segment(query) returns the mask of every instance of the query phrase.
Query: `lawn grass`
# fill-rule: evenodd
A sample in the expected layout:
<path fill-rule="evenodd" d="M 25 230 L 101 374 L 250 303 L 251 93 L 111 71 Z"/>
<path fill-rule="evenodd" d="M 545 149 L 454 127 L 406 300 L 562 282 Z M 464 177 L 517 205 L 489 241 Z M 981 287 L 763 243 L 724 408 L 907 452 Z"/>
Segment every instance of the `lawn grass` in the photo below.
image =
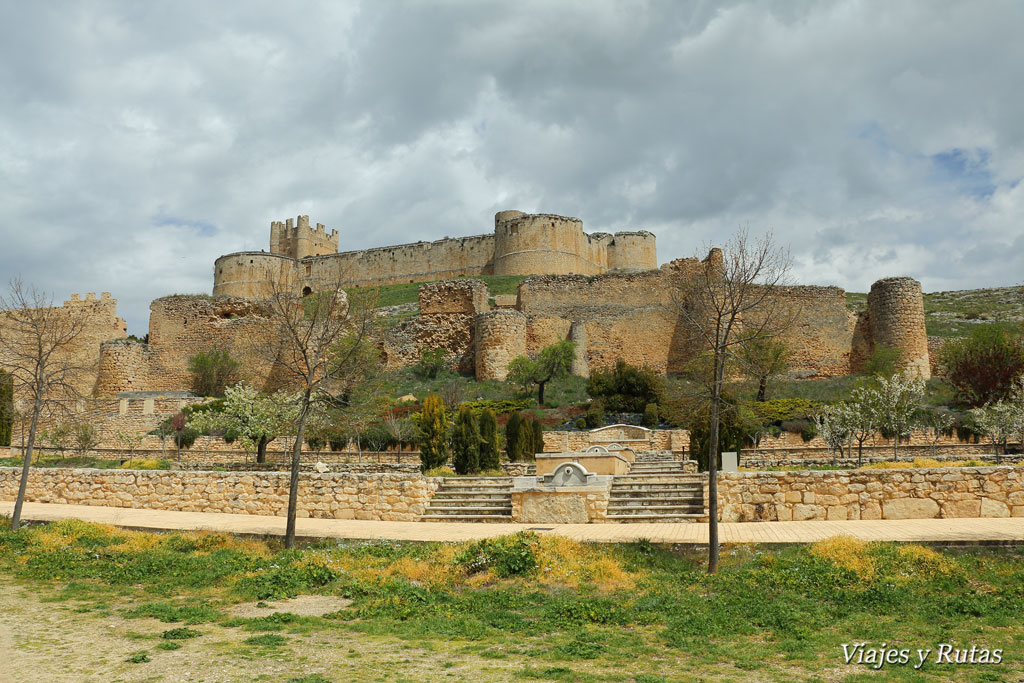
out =
<path fill-rule="evenodd" d="M 72 456 L 64 458 L 55 455 L 36 452 L 33 457 L 32 467 L 55 468 L 128 469 L 128 459 L 105 459 L 86 456 Z M 131 462 L 131 469 L 170 469 L 169 460 L 135 457 Z M 22 467 L 24 458 L 18 457 L 0 458 L 0 467 Z"/>
<path fill-rule="evenodd" d="M 902 666 L 886 666 L 881 673 L 897 680 L 1014 680 L 1021 675 L 1022 610 L 1024 606 L 1024 552 L 1019 548 L 934 550 L 918 546 L 836 539 L 784 549 L 728 545 L 719 574 L 707 576 L 700 552 L 643 542 L 615 545 L 593 545 L 532 533 L 462 544 L 362 541 L 320 542 L 289 552 L 272 543 L 234 538 L 223 534 L 130 532 L 73 520 L 0 533 L 0 574 L 84 608 L 112 603 L 122 619 L 160 618 L 165 640 L 196 634 L 186 647 L 198 647 L 210 625 L 249 633 L 237 656 L 254 656 L 251 648 L 286 652 L 303 638 L 326 636 L 344 643 L 345 633 L 398 639 L 422 651 L 445 652 L 454 661 L 462 657 L 514 665 L 519 678 L 545 680 L 689 680 L 697 675 L 728 680 L 862 680 L 872 669 L 842 663 L 842 643 L 865 642 L 874 647 L 935 648 L 941 643 L 1003 649 L 1003 664 L 951 666 L 928 663 L 919 673 Z M 230 618 L 230 605 L 243 600 L 275 600 L 301 593 L 350 597 L 351 606 L 323 617 Z M 133 609 L 117 609 L 116 604 L 132 600 Z M 399 659 L 397 674 L 413 662 Z"/>
<path fill-rule="evenodd" d="M 382 307 L 418 303 L 418 289 L 425 282 L 414 282 L 391 285 L 384 285 L 377 288 L 378 298 L 378 305 Z M 517 294 L 519 285 L 527 276 L 512 275 L 514 276 L 481 276 L 470 278 L 455 278 L 459 279 L 471 279 L 482 280 L 487 284 L 489 296 L 513 294 Z"/>

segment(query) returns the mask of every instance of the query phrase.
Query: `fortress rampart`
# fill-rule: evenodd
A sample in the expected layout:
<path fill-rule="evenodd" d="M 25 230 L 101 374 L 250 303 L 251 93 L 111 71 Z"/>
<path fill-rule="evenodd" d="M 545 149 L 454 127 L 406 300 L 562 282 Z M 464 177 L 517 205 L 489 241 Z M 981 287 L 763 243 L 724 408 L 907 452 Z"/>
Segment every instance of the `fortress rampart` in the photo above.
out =
<path fill-rule="evenodd" d="M 87 396 L 92 395 L 98 376 L 97 352 L 102 342 L 113 339 L 124 339 L 126 335 L 126 322 L 117 315 L 116 307 L 117 302 L 109 292 L 103 292 L 98 296 L 94 293 L 87 293 L 84 297 L 76 292 L 59 307 L 55 306 L 51 310 L 68 319 L 74 317 L 83 328 L 72 343 L 58 351 L 55 361 L 69 364 L 74 369 L 72 380 L 76 393 Z M 0 326 L 6 326 L 6 334 L 13 334 L 17 328 L 8 317 L 0 312 Z M 0 370 L 10 367 L 13 359 L 5 357 L 4 349 L 0 347 Z"/>
<path fill-rule="evenodd" d="M 657 269 L 655 235 L 645 231 L 585 234 L 581 220 L 549 214 L 529 215 L 515 210 L 496 213 L 494 233 L 338 253 L 338 233 L 320 224 L 311 230 L 308 215 L 271 224 L 270 252 L 238 252 L 215 260 L 213 296 L 264 297 L 268 281 L 274 279 L 302 291 L 318 292 L 340 281 L 349 286 L 375 286 L 488 275 L 518 275 L 575 273 L 590 275 L 617 270 Z"/>

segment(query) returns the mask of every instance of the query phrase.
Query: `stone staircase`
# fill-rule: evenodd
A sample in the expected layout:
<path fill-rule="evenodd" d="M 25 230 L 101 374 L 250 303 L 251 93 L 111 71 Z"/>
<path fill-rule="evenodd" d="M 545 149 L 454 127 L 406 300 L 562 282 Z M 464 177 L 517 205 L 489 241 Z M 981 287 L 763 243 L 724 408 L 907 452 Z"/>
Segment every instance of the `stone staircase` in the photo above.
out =
<path fill-rule="evenodd" d="M 607 515 L 608 522 L 686 522 L 706 520 L 707 516 L 703 496 L 703 479 L 699 474 L 684 474 L 682 462 L 669 457 L 647 457 L 638 459 L 631 467 L 629 475 L 615 476 L 611 489 Z"/>
<path fill-rule="evenodd" d="M 421 521 L 448 522 L 512 522 L 511 492 L 512 488 L 511 477 L 445 477 L 420 519 Z"/>

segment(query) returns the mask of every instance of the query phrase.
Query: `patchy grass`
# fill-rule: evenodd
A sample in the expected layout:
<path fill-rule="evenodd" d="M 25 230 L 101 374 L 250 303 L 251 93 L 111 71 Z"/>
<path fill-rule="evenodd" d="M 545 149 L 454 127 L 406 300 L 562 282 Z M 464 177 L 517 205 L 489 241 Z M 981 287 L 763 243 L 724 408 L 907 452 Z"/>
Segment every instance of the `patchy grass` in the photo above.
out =
<path fill-rule="evenodd" d="M 169 460 L 136 457 L 129 462 L 128 458 L 107 459 L 92 457 L 69 456 L 64 458 L 51 454 L 33 455 L 32 467 L 53 468 L 63 467 L 70 468 L 117 469 L 137 469 L 166 470 L 170 468 Z M 23 457 L 10 457 L 8 458 L 0 458 L 0 466 L 13 467 L 21 467 L 23 463 Z"/>
<path fill-rule="evenodd" d="M 381 286 L 377 288 L 378 296 L 378 303 L 380 307 L 394 306 L 404 304 L 418 304 L 418 289 L 425 282 L 415 282 Z M 475 279 L 484 281 L 487 285 L 489 296 L 511 294 L 517 294 L 519 284 L 528 276 L 480 276 L 471 278 L 455 278 L 459 279 Z"/>
<path fill-rule="evenodd" d="M 932 648 L 941 643 L 1004 649 L 1003 664 L 971 667 L 929 664 L 920 673 L 889 666 L 884 673 L 891 677 L 923 676 L 925 680 L 1015 680 L 1023 674 L 1019 647 L 1024 634 L 1024 551 L 1020 548 L 948 550 L 835 538 L 804 547 L 726 546 L 718 575 L 706 575 L 701 553 L 645 542 L 603 546 L 526 533 L 471 543 L 319 542 L 289 552 L 276 545 L 215 534 L 148 534 L 75 521 L 0 532 L 0 571 L 36 593 L 49 592 L 72 607 L 105 598 L 124 619 L 153 618 L 152 642 L 181 642 L 159 634 L 196 634 L 187 623 L 206 623 L 179 654 L 242 663 L 270 656 L 281 680 L 321 675 L 302 668 L 303 652 L 312 652 L 325 670 L 379 652 L 380 679 L 433 680 L 451 671 L 457 679 L 620 680 L 646 681 L 703 678 L 717 680 L 849 680 L 872 673 L 869 668 L 843 664 L 841 644 L 851 642 Z M 231 603 L 301 593 L 342 596 L 353 600 L 349 606 L 322 617 L 278 613 L 258 618 L 227 618 Z M 97 617 L 69 609 L 59 614 L 70 623 Z M 167 648 L 156 645 L 147 655 L 157 667 Z M 170 630 L 160 623 L 187 622 Z M 126 645 L 119 662 L 135 649 Z"/>

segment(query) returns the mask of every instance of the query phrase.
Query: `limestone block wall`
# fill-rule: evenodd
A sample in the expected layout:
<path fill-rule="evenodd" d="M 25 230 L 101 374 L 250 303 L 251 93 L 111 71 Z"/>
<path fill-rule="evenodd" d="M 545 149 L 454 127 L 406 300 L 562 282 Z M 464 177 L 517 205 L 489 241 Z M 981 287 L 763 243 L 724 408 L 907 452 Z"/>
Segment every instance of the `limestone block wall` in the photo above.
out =
<path fill-rule="evenodd" d="M 215 347 L 225 350 L 240 363 L 239 371 L 241 379 L 261 388 L 270 387 L 271 362 L 257 351 L 259 340 L 266 337 L 268 330 L 257 301 L 236 297 L 172 296 L 154 300 L 151 309 L 148 345 L 126 348 L 122 345 L 106 344 L 100 347 L 100 376 L 96 382 L 98 396 L 110 396 L 119 391 L 147 390 L 152 391 L 183 390 L 190 386 L 191 376 L 188 370 L 188 359 L 201 351 L 207 351 Z"/>
<path fill-rule="evenodd" d="M 606 447 L 612 444 L 618 444 L 632 449 L 636 452 L 651 451 L 670 451 L 680 453 L 688 450 L 690 441 L 689 432 L 681 429 L 663 430 L 652 430 L 630 425 L 616 425 L 589 431 L 547 431 L 543 432 L 544 452 L 583 452 L 592 446 L 598 445 Z"/>
<path fill-rule="evenodd" d="M 214 263 L 214 276 L 213 297 L 223 296 L 255 298 L 268 296 L 271 291 L 269 282 L 274 281 L 293 287 L 297 293 L 301 291 L 300 265 L 297 261 L 287 255 L 262 252 L 238 252 L 219 257 Z"/>
<path fill-rule="evenodd" d="M 420 286 L 418 292 L 420 315 L 445 314 L 459 314 L 474 315 L 488 311 L 488 291 L 486 283 L 480 280 L 462 279 L 454 279 L 425 284 Z"/>
<path fill-rule="evenodd" d="M 867 344 L 863 329 L 857 327 L 857 316 L 849 311 L 846 306 L 845 291 L 837 287 L 792 286 L 781 288 L 783 314 L 793 321 L 779 338 L 791 351 L 792 355 L 790 363 L 795 375 L 805 378 L 818 378 L 849 374 L 865 354 Z"/>
<path fill-rule="evenodd" d="M 72 384 L 80 395 L 91 396 L 97 383 L 99 371 L 99 348 L 101 343 L 114 339 L 124 339 L 126 335 L 126 322 L 117 315 L 116 308 L 117 301 L 106 291 L 97 297 L 95 293 L 88 293 L 83 297 L 79 294 L 73 294 L 60 306 L 50 308 L 56 319 L 74 320 L 83 328 L 74 341 L 56 354 L 56 361 L 69 363 L 78 370 L 72 374 Z M 0 325 L 5 328 L 5 336 L 16 341 L 18 325 L 4 313 L 0 312 Z M 0 348 L 0 369 L 10 368 L 14 360 L 6 355 L 6 348 Z M 16 399 L 24 397 L 17 395 Z"/>
<path fill-rule="evenodd" d="M 903 353 L 898 367 L 919 373 L 925 380 L 931 376 L 928 341 L 926 333 L 923 299 L 920 283 L 906 276 L 879 280 L 873 284 L 868 295 L 868 308 L 872 341 L 875 345 L 882 344 L 898 349 Z"/>
<path fill-rule="evenodd" d="M 757 472 L 722 473 L 719 481 L 720 519 L 727 522 L 746 521 L 775 521 L 992 517 L 1024 517 L 1024 468 L 1001 466 L 995 467 L 833 471 Z"/>
<path fill-rule="evenodd" d="M 607 246 L 607 261 L 609 269 L 632 271 L 654 270 L 658 268 L 655 235 L 646 231 L 638 231 L 636 232 L 616 232 L 612 243 Z"/>
<path fill-rule="evenodd" d="M 527 323 L 526 316 L 519 311 L 507 310 L 496 310 L 477 315 L 475 319 L 475 370 L 477 380 L 504 380 L 507 376 L 508 363 L 513 359 L 526 353 L 526 333 Z"/>
<path fill-rule="evenodd" d="M 287 513 L 289 474 L 284 472 L 202 472 L 39 468 L 30 473 L 25 500 L 32 502 L 206 512 L 283 516 Z M 416 521 L 442 480 L 413 474 L 302 473 L 299 478 L 298 517 L 399 521 Z M 21 472 L 16 468 L 0 468 L 0 500 L 14 500 Z"/>
<path fill-rule="evenodd" d="M 342 253 L 307 259 L 301 263 L 303 283 L 315 291 L 324 287 L 323 283 L 344 282 L 351 286 L 370 286 L 430 281 L 493 274 L 494 235 L 478 235 L 469 237 L 448 238 L 431 242 L 422 242 Z"/>
<path fill-rule="evenodd" d="M 608 268 L 606 249 L 595 250 L 592 244 L 603 240 L 595 240 L 584 232 L 582 221 L 576 218 L 545 214 L 518 215 L 511 218 L 500 212 L 495 218 L 494 275 L 574 273 L 593 274 L 605 272 Z"/>

